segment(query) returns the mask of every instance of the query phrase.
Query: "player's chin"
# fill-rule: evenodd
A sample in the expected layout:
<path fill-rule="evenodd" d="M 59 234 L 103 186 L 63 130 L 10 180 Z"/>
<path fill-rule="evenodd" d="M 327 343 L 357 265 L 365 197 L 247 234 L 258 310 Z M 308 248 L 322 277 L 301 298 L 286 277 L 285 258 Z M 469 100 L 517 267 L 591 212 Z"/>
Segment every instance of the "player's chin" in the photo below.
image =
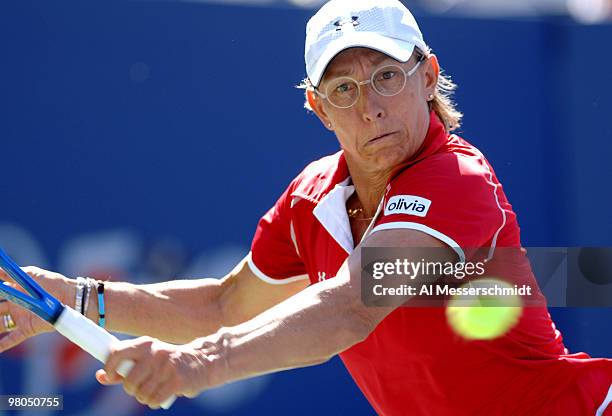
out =
<path fill-rule="evenodd" d="M 391 170 L 403 164 L 407 158 L 405 154 L 401 150 L 398 146 L 390 146 L 379 150 L 373 154 L 368 157 L 369 164 L 377 170 L 382 170 L 384 171 Z"/>

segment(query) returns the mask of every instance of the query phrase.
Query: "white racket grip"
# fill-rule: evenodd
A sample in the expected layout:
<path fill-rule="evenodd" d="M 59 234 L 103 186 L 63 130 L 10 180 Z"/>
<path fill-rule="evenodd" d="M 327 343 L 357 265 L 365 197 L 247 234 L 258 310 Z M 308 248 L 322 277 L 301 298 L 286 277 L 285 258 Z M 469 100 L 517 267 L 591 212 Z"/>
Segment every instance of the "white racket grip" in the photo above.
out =
<path fill-rule="evenodd" d="M 110 333 L 68 306 L 65 306 L 63 311 L 55 323 L 54 326 L 57 331 L 72 342 L 87 352 L 99 361 L 105 363 L 108 357 L 112 344 L 119 341 L 116 337 Z M 134 366 L 134 361 L 127 360 L 122 362 L 118 367 L 117 371 L 122 377 L 126 377 Z M 164 409 L 169 409 L 176 399 L 176 396 L 172 396 L 160 405 Z"/>

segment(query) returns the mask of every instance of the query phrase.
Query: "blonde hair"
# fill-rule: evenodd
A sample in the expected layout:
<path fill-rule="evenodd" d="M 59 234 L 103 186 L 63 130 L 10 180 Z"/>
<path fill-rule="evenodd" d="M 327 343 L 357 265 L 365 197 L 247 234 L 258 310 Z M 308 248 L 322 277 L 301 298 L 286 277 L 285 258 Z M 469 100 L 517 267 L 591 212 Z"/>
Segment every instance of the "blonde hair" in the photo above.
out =
<path fill-rule="evenodd" d="M 440 69 L 437 86 L 433 95 L 433 99 L 429 102 L 429 108 L 435 112 L 444 125 L 447 132 L 454 131 L 460 127 L 463 114 L 458 110 L 455 101 L 451 98 L 458 86 L 451 80 L 450 76 L 446 75 L 442 69 Z M 304 108 L 310 111 L 313 111 L 308 101 L 307 95 L 308 91 L 313 91 L 315 88 L 307 77 L 300 82 L 297 88 L 305 90 L 305 99 Z M 431 52 L 430 48 L 423 52 L 419 48 L 415 48 L 414 56 L 415 54 L 418 60 L 429 56 Z"/>

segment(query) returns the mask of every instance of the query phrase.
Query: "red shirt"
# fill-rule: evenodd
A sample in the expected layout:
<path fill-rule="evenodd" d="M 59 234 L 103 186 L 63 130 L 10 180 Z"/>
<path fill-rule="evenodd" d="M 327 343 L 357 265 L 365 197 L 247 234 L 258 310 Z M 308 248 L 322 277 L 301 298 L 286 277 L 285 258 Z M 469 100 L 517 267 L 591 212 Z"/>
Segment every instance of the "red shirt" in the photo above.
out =
<path fill-rule="evenodd" d="M 384 415 L 530 415 L 561 414 L 565 415 L 594 414 L 603 401 L 612 382 L 612 360 L 594 360 L 583 354 L 568 355 L 545 307 L 525 307 L 517 325 L 506 335 L 491 341 L 468 341 L 456 335 L 447 324 L 444 308 L 399 307 L 387 316 L 365 340 L 340 354 L 345 365 L 376 411 Z M 480 151 L 456 135 L 448 135 L 433 111 L 424 144 L 400 173 L 390 180 L 378 213 L 365 235 L 385 229 L 410 229 L 424 232 L 444 242 L 455 250 L 461 259 L 465 259 L 463 248 L 488 247 L 492 255 L 497 247 L 520 247 L 520 232 L 516 217 L 493 170 Z M 273 285 L 308 278 L 311 284 L 334 276 L 355 247 L 346 210 L 346 200 L 354 191 L 343 152 L 312 162 L 292 182 L 277 202 L 259 222 L 252 244 L 250 266 L 259 277 Z M 578 381 L 584 389 L 578 394 Z"/>

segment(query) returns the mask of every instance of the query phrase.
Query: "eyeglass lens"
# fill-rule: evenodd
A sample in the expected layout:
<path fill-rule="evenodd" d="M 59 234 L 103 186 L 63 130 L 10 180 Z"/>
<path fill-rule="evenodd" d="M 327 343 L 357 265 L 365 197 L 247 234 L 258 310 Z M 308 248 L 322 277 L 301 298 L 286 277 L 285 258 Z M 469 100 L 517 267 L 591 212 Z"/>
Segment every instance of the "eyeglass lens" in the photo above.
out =
<path fill-rule="evenodd" d="M 392 65 L 383 67 L 376 71 L 371 78 L 373 87 L 378 94 L 385 96 L 392 96 L 398 94 L 404 87 L 406 80 L 406 76 L 403 70 L 398 66 Z M 349 77 L 341 77 L 332 81 L 327 88 L 327 96 L 329 101 L 334 105 L 341 108 L 348 108 L 355 104 L 359 98 L 360 90 L 360 85 L 353 79 Z"/>

